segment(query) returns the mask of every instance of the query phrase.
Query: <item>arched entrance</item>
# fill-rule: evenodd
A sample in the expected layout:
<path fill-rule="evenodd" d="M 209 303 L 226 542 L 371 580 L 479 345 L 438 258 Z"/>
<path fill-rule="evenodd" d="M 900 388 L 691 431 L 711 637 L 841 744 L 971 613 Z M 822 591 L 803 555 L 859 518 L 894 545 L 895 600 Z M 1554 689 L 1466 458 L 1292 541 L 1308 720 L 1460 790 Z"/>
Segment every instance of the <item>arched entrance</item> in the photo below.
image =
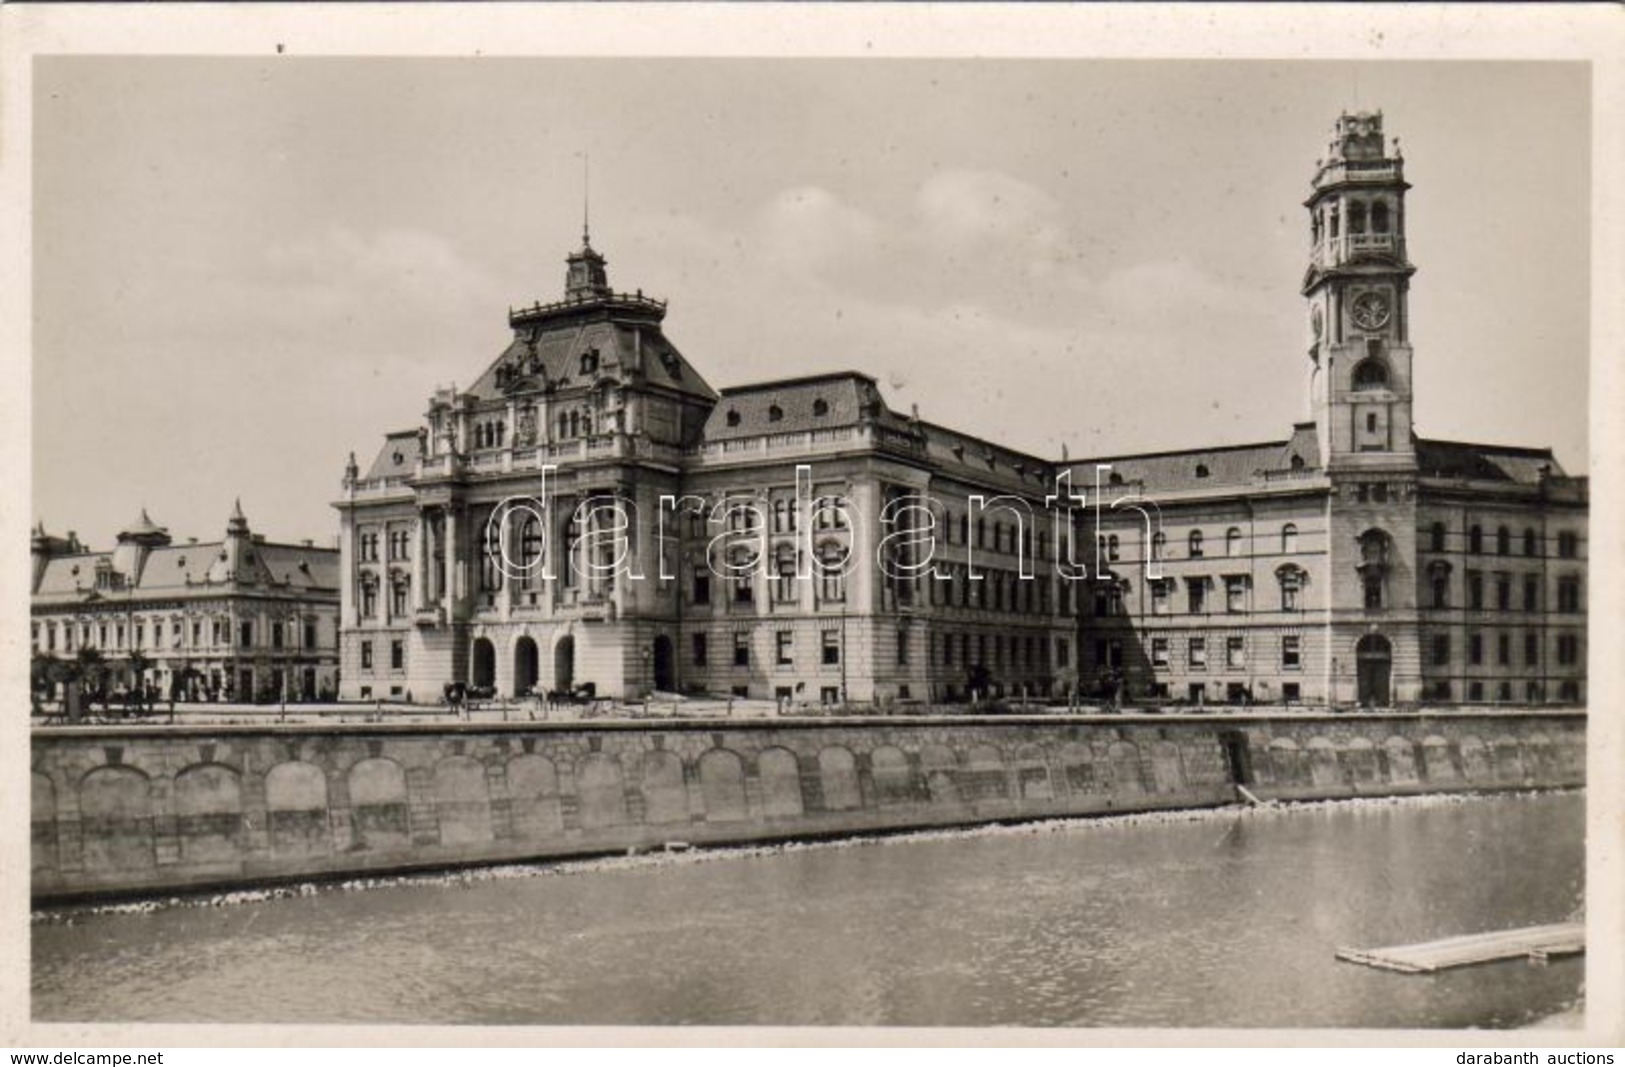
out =
<path fill-rule="evenodd" d="M 494 646 L 489 639 L 482 637 L 475 639 L 472 646 L 471 685 L 477 688 L 492 688 L 495 683 L 495 669 L 496 663 Z"/>
<path fill-rule="evenodd" d="M 673 645 L 669 636 L 662 634 L 654 638 L 653 649 L 654 688 L 659 691 L 668 692 L 674 691 L 676 685 L 674 667 Z"/>
<path fill-rule="evenodd" d="M 1358 702 L 1364 706 L 1387 706 L 1390 702 L 1391 660 L 1392 656 L 1390 642 L 1380 634 L 1367 634 L 1357 643 L 1356 652 L 1358 676 Z"/>
<path fill-rule="evenodd" d="M 554 689 L 562 691 L 574 689 L 574 638 L 570 635 L 565 635 L 557 641 L 554 647 Z"/>
<path fill-rule="evenodd" d="M 539 653 L 535 642 L 530 636 L 522 636 L 517 640 L 514 649 L 513 677 L 513 696 L 523 696 L 537 683 L 539 668 Z"/>

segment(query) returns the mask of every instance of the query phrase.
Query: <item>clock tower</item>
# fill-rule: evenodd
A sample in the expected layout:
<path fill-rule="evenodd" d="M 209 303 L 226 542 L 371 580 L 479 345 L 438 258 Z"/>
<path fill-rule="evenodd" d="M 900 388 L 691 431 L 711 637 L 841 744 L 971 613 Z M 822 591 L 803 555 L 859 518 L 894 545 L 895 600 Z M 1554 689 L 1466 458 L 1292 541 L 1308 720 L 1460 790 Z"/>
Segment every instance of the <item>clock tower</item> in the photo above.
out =
<path fill-rule="evenodd" d="M 1396 140 L 1390 150 L 1383 133 L 1381 112 L 1340 115 L 1327 157 L 1319 162 L 1306 205 L 1310 214 L 1311 258 L 1301 289 L 1308 303 L 1313 368 L 1311 394 L 1323 460 L 1329 470 L 1414 470 L 1415 453 L 1412 435 L 1412 357 L 1408 326 L 1408 282 L 1415 269 L 1406 256 L 1404 197 L 1408 188 Z"/>
<path fill-rule="evenodd" d="M 1327 157 L 1319 162 L 1306 205 L 1310 214 L 1311 260 L 1302 287 L 1310 316 L 1313 414 L 1329 488 L 1327 507 L 1328 648 L 1326 691 L 1332 704 L 1402 705 L 1418 700 L 1421 692 L 1421 654 L 1417 617 L 1417 459 L 1412 427 L 1412 356 L 1408 326 L 1409 280 L 1414 271 L 1406 252 L 1403 164 L 1396 144 L 1391 151 L 1383 133 L 1381 113 L 1340 115 Z"/>

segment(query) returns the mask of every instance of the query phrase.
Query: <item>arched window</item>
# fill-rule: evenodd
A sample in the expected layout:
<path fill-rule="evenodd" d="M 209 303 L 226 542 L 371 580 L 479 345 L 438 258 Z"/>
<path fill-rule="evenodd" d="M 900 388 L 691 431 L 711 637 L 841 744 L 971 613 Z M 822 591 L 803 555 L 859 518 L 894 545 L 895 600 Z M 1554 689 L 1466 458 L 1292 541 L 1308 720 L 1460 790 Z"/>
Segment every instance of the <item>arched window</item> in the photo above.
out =
<path fill-rule="evenodd" d="M 1239 528 L 1231 527 L 1226 534 L 1226 555 L 1232 557 L 1241 555 L 1242 534 Z"/>
<path fill-rule="evenodd" d="M 741 417 L 737 410 L 731 409 L 726 413 L 725 422 L 730 427 L 736 427 L 740 425 Z"/>
<path fill-rule="evenodd" d="M 1389 375 L 1386 363 L 1379 358 L 1370 357 L 1361 361 L 1355 368 L 1353 374 L 1353 384 L 1355 389 L 1377 389 L 1386 388 L 1389 383 Z"/>
<path fill-rule="evenodd" d="M 1434 522 L 1430 530 L 1430 551 L 1441 552 L 1445 551 L 1446 529 L 1445 524 L 1441 522 Z"/>
<path fill-rule="evenodd" d="M 1483 535 L 1481 527 L 1477 525 L 1473 525 L 1469 531 L 1469 552 L 1473 554 L 1481 554 L 1483 550 Z"/>
<path fill-rule="evenodd" d="M 1510 555 L 1511 538 L 1510 531 L 1506 526 L 1501 526 L 1497 528 L 1496 538 L 1497 554 L 1503 556 Z"/>
<path fill-rule="evenodd" d="M 784 414 L 783 410 L 779 405 L 775 404 L 769 407 L 768 416 L 770 422 L 775 422 L 782 421 Z"/>
<path fill-rule="evenodd" d="M 1366 207 L 1361 201 L 1352 201 L 1349 205 L 1349 234 L 1354 235 L 1363 234 L 1366 230 Z"/>
<path fill-rule="evenodd" d="M 566 414 L 562 413 L 558 416 L 558 437 L 562 439 L 568 436 L 568 419 Z"/>
<path fill-rule="evenodd" d="M 1530 557 L 1538 555 L 1537 538 L 1535 530 L 1531 528 L 1526 528 L 1523 532 L 1523 555 Z"/>
<path fill-rule="evenodd" d="M 1108 478 L 1108 484 L 1115 486 L 1120 486 L 1124 484 L 1124 479 L 1120 473 L 1113 471 Z"/>
<path fill-rule="evenodd" d="M 1387 234 L 1390 228 L 1389 209 L 1387 203 L 1383 201 L 1378 201 L 1372 205 L 1371 218 L 1372 231 L 1377 234 Z"/>
<path fill-rule="evenodd" d="M 581 424 L 579 412 L 573 410 L 569 412 L 569 435 L 572 437 L 578 437 L 581 433 Z"/>
<path fill-rule="evenodd" d="M 1194 530 L 1190 532 L 1188 539 L 1188 550 L 1190 558 L 1200 558 L 1203 554 L 1203 536 L 1201 530 Z"/>
<path fill-rule="evenodd" d="M 1290 460 L 1290 469 L 1295 470 L 1302 470 L 1305 466 L 1305 462 L 1302 456 L 1293 453 Z"/>
<path fill-rule="evenodd" d="M 1195 470 L 1195 477 L 1200 478 L 1205 478 L 1209 477 L 1209 469 L 1204 463 L 1197 463 Z"/>
<path fill-rule="evenodd" d="M 1161 531 L 1157 531 L 1153 536 L 1151 544 L 1151 558 L 1154 560 L 1160 560 L 1164 558 L 1166 549 L 1166 535 Z"/>
<path fill-rule="evenodd" d="M 824 416 L 828 414 L 829 406 L 827 402 L 821 398 L 815 398 L 812 410 L 814 416 Z"/>
<path fill-rule="evenodd" d="M 1298 533 L 1297 527 L 1293 524 L 1288 523 L 1283 526 L 1281 533 L 1281 553 L 1286 554 L 1292 554 L 1297 551 Z"/>

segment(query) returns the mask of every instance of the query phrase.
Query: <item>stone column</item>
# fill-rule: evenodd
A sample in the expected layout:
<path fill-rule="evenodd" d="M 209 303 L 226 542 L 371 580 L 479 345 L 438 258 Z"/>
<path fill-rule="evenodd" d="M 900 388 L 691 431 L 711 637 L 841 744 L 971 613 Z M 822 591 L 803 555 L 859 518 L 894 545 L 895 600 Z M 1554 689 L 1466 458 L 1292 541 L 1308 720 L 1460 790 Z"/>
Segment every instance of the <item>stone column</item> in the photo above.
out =
<path fill-rule="evenodd" d="M 457 555 L 459 550 L 457 531 L 460 516 L 453 506 L 444 508 L 444 540 L 445 578 L 444 587 L 441 591 L 442 605 L 448 623 L 454 619 L 457 600 L 461 592 L 461 573 Z"/>

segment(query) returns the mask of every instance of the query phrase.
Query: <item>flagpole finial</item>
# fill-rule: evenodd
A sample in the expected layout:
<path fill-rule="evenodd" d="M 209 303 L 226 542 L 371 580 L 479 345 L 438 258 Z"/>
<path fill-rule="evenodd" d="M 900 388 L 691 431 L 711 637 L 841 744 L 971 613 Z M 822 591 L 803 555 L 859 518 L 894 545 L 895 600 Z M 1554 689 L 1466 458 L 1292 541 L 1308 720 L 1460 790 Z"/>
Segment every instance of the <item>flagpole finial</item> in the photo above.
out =
<path fill-rule="evenodd" d="M 583 152 L 583 247 L 590 247 L 590 154 Z"/>

